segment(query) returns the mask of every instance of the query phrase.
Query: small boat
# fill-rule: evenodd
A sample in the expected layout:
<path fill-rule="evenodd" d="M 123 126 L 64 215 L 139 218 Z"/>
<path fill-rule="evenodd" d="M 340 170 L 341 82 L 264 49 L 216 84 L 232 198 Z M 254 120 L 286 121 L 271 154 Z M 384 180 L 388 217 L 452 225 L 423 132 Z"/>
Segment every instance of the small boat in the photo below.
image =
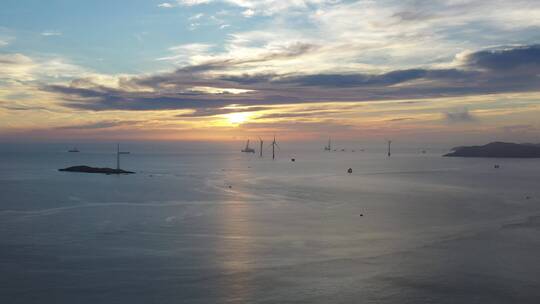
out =
<path fill-rule="evenodd" d="M 81 152 L 75 147 L 71 148 L 73 149 L 68 150 L 68 152 L 72 153 L 76 153 Z"/>
<path fill-rule="evenodd" d="M 255 150 L 254 149 L 249 147 L 249 141 L 248 139 L 245 147 L 245 148 L 241 150 L 241 152 L 248 153 L 255 153 Z"/>

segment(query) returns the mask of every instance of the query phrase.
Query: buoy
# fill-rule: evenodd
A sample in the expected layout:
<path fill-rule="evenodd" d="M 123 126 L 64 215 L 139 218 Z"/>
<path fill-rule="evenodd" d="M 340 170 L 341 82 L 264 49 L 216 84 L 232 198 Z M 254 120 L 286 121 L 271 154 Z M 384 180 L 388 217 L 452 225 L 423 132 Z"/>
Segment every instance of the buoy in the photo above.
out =
<path fill-rule="evenodd" d="M 295 158 L 292 158 L 291 161 L 294 162 L 295 162 Z"/>
<path fill-rule="evenodd" d="M 496 169 L 500 168 L 500 165 L 496 164 L 497 165 L 494 165 L 495 170 Z"/>
<path fill-rule="evenodd" d="M 361 217 L 363 217 L 363 214 L 360 214 Z"/>
<path fill-rule="evenodd" d="M 346 171 L 350 174 L 352 173 L 352 168 L 350 168 Z"/>

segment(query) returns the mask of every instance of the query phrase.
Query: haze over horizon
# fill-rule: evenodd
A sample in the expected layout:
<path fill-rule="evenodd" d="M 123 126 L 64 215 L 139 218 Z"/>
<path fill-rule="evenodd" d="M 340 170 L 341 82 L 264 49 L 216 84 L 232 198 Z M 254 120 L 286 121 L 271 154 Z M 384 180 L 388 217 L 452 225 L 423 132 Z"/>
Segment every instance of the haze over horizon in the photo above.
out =
<path fill-rule="evenodd" d="M 84 1 L 6 1 L 0 3 L 0 141 L 108 141 L 121 140 L 144 141 L 227 141 L 278 135 L 281 140 L 323 141 L 329 136 L 344 141 L 375 141 L 386 138 L 399 138 L 404 141 L 448 143 L 493 141 L 540 142 L 540 2 L 532 0 L 503 1 L 441 0 L 370 1 L 308 0 L 282 1 L 270 0 Z"/>

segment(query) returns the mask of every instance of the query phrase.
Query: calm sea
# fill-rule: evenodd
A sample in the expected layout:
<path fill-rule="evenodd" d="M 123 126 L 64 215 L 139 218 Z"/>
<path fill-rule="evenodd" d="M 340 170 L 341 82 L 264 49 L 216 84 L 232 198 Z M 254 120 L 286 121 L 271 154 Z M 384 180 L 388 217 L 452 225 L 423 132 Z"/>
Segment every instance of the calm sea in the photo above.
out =
<path fill-rule="evenodd" d="M 378 148 L 364 147 L 366 151 L 325 152 L 319 147 L 290 147 L 284 142 L 274 162 L 266 149 L 264 158 L 240 152 L 241 144 L 231 146 L 192 144 L 161 145 L 155 144 L 132 144 L 121 147 L 132 154 L 122 156 L 122 168 L 138 172 L 133 175 L 115 176 L 60 172 L 56 169 L 74 165 L 115 166 L 114 144 L 79 145 L 80 153 L 68 153 L 69 145 L 0 145 L 0 303 L 127 303 L 540 303 L 540 160 L 442 158 L 440 150 L 396 149 L 390 159 L 385 156 L 384 145 Z"/>

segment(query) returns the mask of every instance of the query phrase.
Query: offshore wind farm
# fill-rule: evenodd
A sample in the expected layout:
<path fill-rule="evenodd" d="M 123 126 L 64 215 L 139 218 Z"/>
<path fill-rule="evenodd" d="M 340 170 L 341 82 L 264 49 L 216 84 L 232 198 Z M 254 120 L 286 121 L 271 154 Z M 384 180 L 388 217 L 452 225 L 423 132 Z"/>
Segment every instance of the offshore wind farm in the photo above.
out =
<path fill-rule="evenodd" d="M 122 160 L 122 167 L 138 172 L 133 175 L 66 174 L 55 169 L 77 163 L 95 166 L 117 164 L 110 145 L 81 144 L 81 153 L 66 153 L 62 145 L 19 146 L 16 151 L 3 147 L 0 153 L 0 185 L 4 190 L 0 226 L 2 241 L 1 261 L 12 260 L 2 269 L 6 279 L 0 297 L 4 300 L 16 298 L 23 302 L 34 303 L 35 286 L 47 286 L 41 298 L 55 298 L 57 303 L 92 303 L 109 301 L 110 295 L 97 290 L 112 288 L 117 297 L 128 303 L 172 303 L 180 298 L 186 303 L 243 301 L 255 303 L 280 300 L 305 301 L 304 290 L 316 285 L 319 292 L 309 297 L 309 303 L 328 303 L 335 295 L 338 283 L 340 301 L 354 303 L 360 296 L 367 302 L 417 302 L 429 298 L 441 303 L 450 303 L 450 297 L 442 289 L 467 291 L 452 296 L 451 301 L 468 301 L 471 292 L 480 300 L 496 303 L 500 299 L 513 299 L 532 304 L 539 295 L 537 288 L 511 279 L 519 272 L 519 277 L 532 283 L 538 281 L 536 224 L 540 195 L 536 186 L 540 165 L 536 159 L 498 159 L 499 169 L 494 169 L 492 159 L 441 157 L 446 149 L 433 147 L 424 155 L 414 146 L 408 147 L 396 141 L 391 158 L 387 158 L 387 143 L 382 141 L 374 145 L 362 143 L 366 152 L 328 152 L 320 148 L 320 143 L 304 144 L 283 141 L 272 159 L 272 145 L 265 145 L 264 158 L 238 151 L 238 144 L 123 144 L 132 154 Z M 490 266 L 493 258 L 511 262 L 511 268 L 504 270 Z M 351 147 L 355 144 L 336 141 L 337 146 Z M 53 257 L 62 261 L 41 259 L 37 257 Z M 492 285 L 508 286 L 493 291 Z M 149 288 L 157 293 L 137 292 Z M 294 163 L 289 160 L 294 154 L 298 160 Z M 34 244 L 27 248 L 20 244 Z M 428 284 L 422 288 L 411 287 Z"/>

